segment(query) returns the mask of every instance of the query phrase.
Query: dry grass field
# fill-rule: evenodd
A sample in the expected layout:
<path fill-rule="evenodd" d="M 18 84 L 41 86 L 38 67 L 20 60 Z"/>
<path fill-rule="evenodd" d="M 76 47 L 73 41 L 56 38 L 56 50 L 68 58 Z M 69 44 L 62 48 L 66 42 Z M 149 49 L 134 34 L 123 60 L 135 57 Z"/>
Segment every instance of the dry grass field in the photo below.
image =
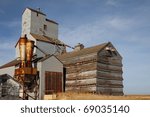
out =
<path fill-rule="evenodd" d="M 150 95 L 130 95 L 118 96 L 114 96 L 100 95 L 88 93 L 75 93 L 69 92 L 67 93 L 60 93 L 55 96 L 54 96 L 56 100 L 150 100 Z"/>

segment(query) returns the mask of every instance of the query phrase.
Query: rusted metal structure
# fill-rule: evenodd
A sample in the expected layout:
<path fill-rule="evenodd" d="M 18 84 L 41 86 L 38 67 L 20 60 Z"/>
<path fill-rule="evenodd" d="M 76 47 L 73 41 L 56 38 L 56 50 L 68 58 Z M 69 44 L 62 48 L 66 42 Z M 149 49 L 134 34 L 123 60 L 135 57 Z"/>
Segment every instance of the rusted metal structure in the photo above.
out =
<path fill-rule="evenodd" d="M 34 68 L 32 65 L 32 59 L 34 47 L 34 41 L 28 40 L 26 36 L 22 37 L 21 37 L 18 42 L 19 43 L 20 57 L 21 62 L 20 63 L 19 68 L 15 69 L 15 77 L 14 77 L 17 82 L 21 84 L 23 93 L 22 98 L 24 99 L 28 99 L 28 96 L 32 97 L 33 99 L 37 99 L 38 95 L 37 96 L 38 91 L 36 90 L 39 88 L 36 88 L 38 84 L 37 83 L 38 75 L 37 68 Z M 28 94 L 33 93 L 35 94 L 31 96 Z"/>
<path fill-rule="evenodd" d="M 66 77 L 65 90 L 68 91 L 87 92 L 102 94 L 113 95 L 123 95 L 123 81 L 122 72 L 123 74 L 122 67 L 122 58 L 121 56 L 112 44 L 110 42 L 88 48 L 84 48 L 82 44 L 78 44 L 77 49 L 74 50 L 76 51 L 69 52 L 60 56 L 58 56 L 60 60 L 64 63 L 66 73 Z"/>

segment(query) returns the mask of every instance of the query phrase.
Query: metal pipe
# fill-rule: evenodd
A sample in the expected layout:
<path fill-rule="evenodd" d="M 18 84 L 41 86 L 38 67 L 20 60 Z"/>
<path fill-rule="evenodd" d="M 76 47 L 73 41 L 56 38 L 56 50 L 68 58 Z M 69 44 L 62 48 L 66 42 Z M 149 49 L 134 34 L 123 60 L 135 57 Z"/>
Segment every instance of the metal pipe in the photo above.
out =
<path fill-rule="evenodd" d="M 22 68 L 26 67 L 25 63 L 26 57 L 26 44 L 27 40 L 26 36 L 24 37 L 20 37 L 19 44 L 20 55 L 21 65 L 20 67 Z"/>
<path fill-rule="evenodd" d="M 32 67 L 32 63 L 31 63 L 33 55 L 34 45 L 34 41 L 28 40 L 26 43 L 26 59 L 27 63 L 26 66 L 28 67 Z"/>

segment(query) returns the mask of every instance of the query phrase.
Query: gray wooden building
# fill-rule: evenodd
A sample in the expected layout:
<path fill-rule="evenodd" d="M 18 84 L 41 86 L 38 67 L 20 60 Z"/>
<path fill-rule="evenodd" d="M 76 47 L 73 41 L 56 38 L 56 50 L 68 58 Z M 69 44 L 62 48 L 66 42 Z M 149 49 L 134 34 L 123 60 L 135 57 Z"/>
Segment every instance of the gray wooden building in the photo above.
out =
<path fill-rule="evenodd" d="M 85 48 L 81 43 L 76 46 L 74 51 L 63 54 L 57 57 L 63 62 L 65 68 L 64 68 L 66 83 L 65 90 L 68 91 L 87 92 L 91 92 L 100 94 L 115 95 L 123 95 L 123 81 L 122 72 L 123 74 L 122 67 L 122 58 L 118 51 L 116 49 L 112 44 L 113 43 L 108 42 L 108 43 L 101 44 L 93 47 Z"/>

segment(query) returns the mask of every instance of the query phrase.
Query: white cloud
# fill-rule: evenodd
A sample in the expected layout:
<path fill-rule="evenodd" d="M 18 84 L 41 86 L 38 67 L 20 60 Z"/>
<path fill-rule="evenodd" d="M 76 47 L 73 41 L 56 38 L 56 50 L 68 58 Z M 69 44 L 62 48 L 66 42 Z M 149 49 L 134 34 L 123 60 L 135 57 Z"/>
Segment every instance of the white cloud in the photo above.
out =
<path fill-rule="evenodd" d="M 108 20 L 108 25 L 112 26 L 112 28 L 120 30 L 123 30 L 132 28 L 132 27 L 134 24 L 133 20 L 131 19 L 117 18 L 118 17 L 114 18 L 109 21 Z"/>
<path fill-rule="evenodd" d="M 130 30 L 134 27 L 134 24 L 132 19 L 127 19 L 119 18 L 117 17 L 113 18 L 107 17 L 109 18 L 99 19 L 98 19 L 92 22 L 80 25 L 77 25 L 77 27 L 71 28 L 65 28 L 68 26 L 62 26 L 64 27 L 60 28 L 60 36 L 63 40 L 64 41 L 73 46 L 79 42 L 87 45 L 89 46 L 90 45 L 100 44 L 99 43 L 110 41 L 107 39 L 115 40 L 116 37 L 120 37 L 118 38 L 123 39 L 119 33 L 124 32 Z"/>
<path fill-rule="evenodd" d="M 74 46 L 74 44 L 76 44 L 80 42 L 80 43 L 84 43 L 91 42 L 92 39 L 96 38 L 100 38 L 100 35 L 103 31 L 104 30 L 100 28 L 103 27 L 100 25 L 103 25 L 99 22 L 95 22 L 93 25 L 93 23 L 91 24 L 87 24 L 81 25 L 77 27 L 73 28 L 75 29 L 69 28 L 61 28 L 60 35 L 62 39 L 68 39 L 63 41 L 67 41 L 65 42 L 69 43 Z"/>

